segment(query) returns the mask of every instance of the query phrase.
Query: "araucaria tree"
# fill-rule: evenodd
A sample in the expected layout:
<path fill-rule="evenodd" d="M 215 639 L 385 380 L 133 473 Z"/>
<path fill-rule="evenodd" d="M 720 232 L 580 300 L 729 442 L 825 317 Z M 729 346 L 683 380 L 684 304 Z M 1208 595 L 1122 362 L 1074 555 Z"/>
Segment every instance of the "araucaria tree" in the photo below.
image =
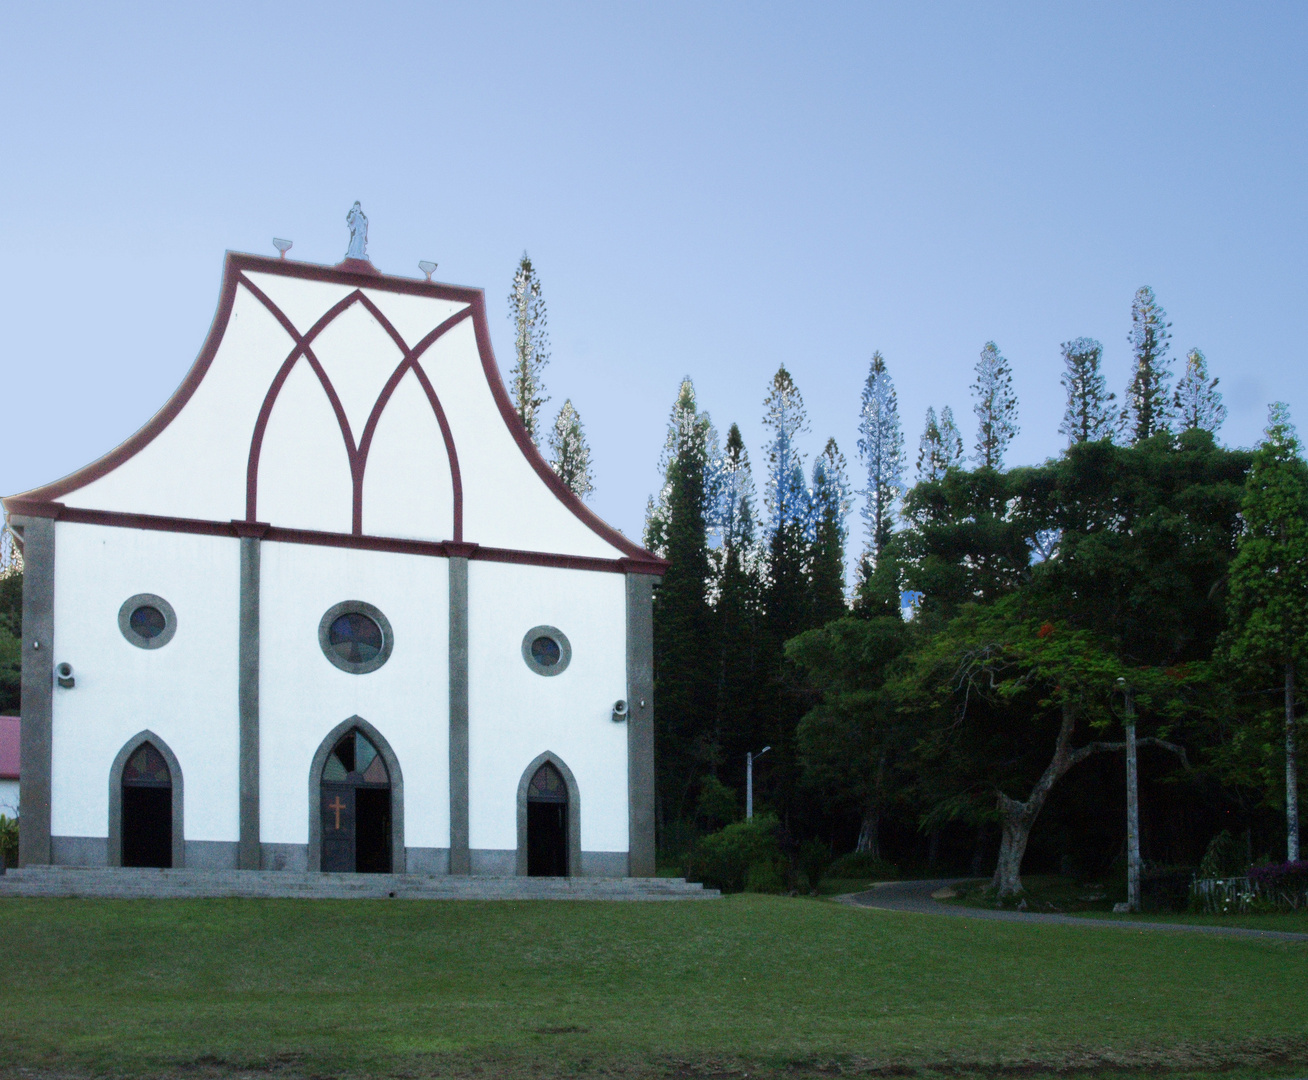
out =
<path fill-rule="evenodd" d="M 1060 380 L 1067 393 L 1067 403 L 1059 432 L 1067 437 L 1069 445 L 1112 437 L 1113 428 L 1112 410 L 1110 406 L 1116 395 L 1106 392 L 1105 380 L 1100 369 L 1102 346 L 1099 341 L 1086 337 L 1080 337 L 1060 345 L 1065 368 Z"/>
<path fill-rule="evenodd" d="M 1002 470 L 1004 452 L 1017 433 L 1017 399 L 1013 389 L 1011 367 L 992 340 L 983 349 L 975 369 L 976 380 L 972 387 L 975 400 L 974 411 L 978 420 L 978 430 L 974 458 L 979 467 Z"/>
<path fill-rule="evenodd" d="M 803 469 L 803 459 L 796 442 L 798 436 L 807 431 L 807 421 L 802 396 L 783 364 L 774 376 L 765 403 L 764 425 L 774 433 L 768 448 L 768 471 L 764 505 L 768 511 L 769 568 L 766 601 L 767 620 L 778 641 L 783 641 L 802 629 L 807 619 L 805 556 L 809 501 Z"/>
<path fill-rule="evenodd" d="M 1215 435 L 1227 416 L 1227 409 L 1222 403 L 1222 395 L 1217 389 L 1219 381 L 1216 377 L 1210 379 L 1205 356 L 1199 348 L 1193 348 L 1187 353 L 1185 373 L 1178 383 L 1173 400 L 1173 406 L 1179 431 L 1186 431 L 1200 429 Z"/>
<path fill-rule="evenodd" d="M 1142 286 L 1135 294 L 1132 305 L 1132 329 L 1128 337 L 1134 356 L 1134 371 L 1125 396 L 1125 402 L 1119 421 L 1121 430 L 1131 443 L 1138 443 L 1168 428 L 1170 417 L 1170 401 L 1168 390 L 1170 363 L 1166 355 L 1169 348 L 1170 325 L 1150 286 Z"/>
<path fill-rule="evenodd" d="M 654 607 L 655 696 L 659 703 L 655 724 L 656 750 L 659 760 L 658 793 L 663 813 L 679 819 L 698 769 L 706 762 L 703 734 L 709 729 L 714 681 L 711 660 L 708 590 L 711 570 L 705 519 L 710 506 L 705 480 L 717 451 L 710 417 L 698 409 L 693 385 L 688 377 L 682 383 L 672 409 L 661 463 L 665 481 L 657 503 L 651 502 L 644 538 L 646 546 L 669 561 Z"/>
<path fill-rule="evenodd" d="M 580 416 L 568 398 L 559 411 L 549 436 L 550 464 L 555 472 L 575 495 L 585 500 L 594 489 L 594 483 L 590 451 L 586 441 Z"/>
<path fill-rule="evenodd" d="M 850 502 L 845 458 L 832 437 L 813 464 L 811 496 L 811 535 L 809 555 L 809 575 L 813 625 L 819 626 L 848 614 L 844 596 L 845 520 L 850 508 Z"/>
<path fill-rule="evenodd" d="M 534 442 L 539 444 L 540 408 L 549 398 L 544 392 L 542 373 L 549 356 L 546 309 L 539 278 L 525 250 L 514 275 L 512 288 L 508 298 L 509 316 L 515 327 L 515 363 L 512 380 L 516 411 Z"/>
<path fill-rule="evenodd" d="M 1285 785 L 1288 861 L 1297 861 L 1300 857 L 1298 801 L 1296 675 L 1308 654 L 1308 497 L 1308 469 L 1285 403 L 1272 405 L 1264 440 L 1255 452 L 1248 476 L 1241 511 L 1244 527 L 1229 573 L 1229 657 L 1237 664 L 1277 671 L 1283 680 Z"/>
<path fill-rule="evenodd" d="M 964 458 L 963 441 L 954 420 L 951 408 L 946 405 L 942 410 L 938 421 L 933 407 L 928 407 L 923 433 L 920 439 L 916 468 L 918 482 L 934 482 L 943 478 L 949 468 L 961 466 Z"/>
<path fill-rule="evenodd" d="M 875 564 L 890 536 L 894 519 L 894 504 L 903 491 L 904 448 L 895 389 L 881 352 L 873 353 L 862 394 L 858 447 L 860 458 L 866 471 L 866 486 L 863 492 L 864 504 L 861 514 L 867 530 L 867 550 Z"/>

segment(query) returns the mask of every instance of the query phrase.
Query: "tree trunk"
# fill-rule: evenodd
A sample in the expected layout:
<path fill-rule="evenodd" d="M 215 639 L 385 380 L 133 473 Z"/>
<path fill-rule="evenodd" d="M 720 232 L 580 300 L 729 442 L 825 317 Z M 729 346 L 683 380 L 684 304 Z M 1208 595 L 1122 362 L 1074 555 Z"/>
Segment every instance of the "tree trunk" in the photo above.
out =
<path fill-rule="evenodd" d="M 875 806 L 864 807 L 861 825 L 855 851 L 861 854 L 867 854 L 876 859 L 880 859 L 879 834 L 879 809 Z"/>
<path fill-rule="evenodd" d="M 1061 723 L 1053 758 L 1025 802 L 1013 799 L 1002 792 L 998 792 L 998 808 L 1002 830 L 1000 850 L 992 885 L 999 900 L 1019 895 L 1023 891 L 1020 878 L 1020 869 L 1032 827 L 1054 783 L 1077 761 L 1093 750 L 1089 747 L 1074 754 L 1069 749 L 1075 725 L 1076 714 L 1071 704 L 1063 704 Z"/>
<path fill-rule="evenodd" d="M 1293 662 L 1287 662 L 1285 669 L 1285 725 L 1286 781 L 1287 853 L 1287 862 L 1297 862 L 1300 857 L 1300 834 L 1298 804 L 1298 787 L 1295 708 L 1295 670 Z"/>

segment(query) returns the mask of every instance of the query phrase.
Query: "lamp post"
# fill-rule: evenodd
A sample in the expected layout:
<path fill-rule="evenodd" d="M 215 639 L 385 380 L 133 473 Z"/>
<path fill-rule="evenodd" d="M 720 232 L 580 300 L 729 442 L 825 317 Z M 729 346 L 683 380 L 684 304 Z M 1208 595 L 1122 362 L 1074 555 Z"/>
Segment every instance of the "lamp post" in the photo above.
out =
<path fill-rule="evenodd" d="M 1121 716 L 1125 732 L 1125 747 L 1127 794 L 1127 906 L 1129 911 L 1136 912 L 1140 911 L 1140 859 L 1138 781 L 1135 713 L 1131 686 L 1123 678 L 1117 678 L 1117 688 L 1123 699 L 1123 704 Z"/>
<path fill-rule="evenodd" d="M 756 756 L 760 757 L 770 751 L 770 745 L 765 747 L 756 755 L 751 752 L 747 753 L 747 780 L 746 803 L 746 819 L 752 819 L 753 815 L 753 763 Z"/>

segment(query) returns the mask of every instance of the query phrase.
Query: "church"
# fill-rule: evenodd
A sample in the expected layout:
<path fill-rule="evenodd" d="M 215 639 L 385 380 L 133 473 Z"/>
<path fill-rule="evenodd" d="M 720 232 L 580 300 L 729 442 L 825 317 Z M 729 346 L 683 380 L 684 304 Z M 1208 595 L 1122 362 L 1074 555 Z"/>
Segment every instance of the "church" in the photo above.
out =
<path fill-rule="evenodd" d="M 641 877 L 654 875 L 652 592 L 666 564 L 599 519 L 553 473 L 524 428 L 498 374 L 481 290 L 425 280 L 381 274 L 366 256 L 366 219 L 356 203 L 346 260 L 328 267 L 279 258 L 227 253 L 216 315 L 198 358 L 173 396 L 126 443 L 66 478 L 2 501 L 24 557 L 20 866 L 124 866 L 502 876 Z"/>

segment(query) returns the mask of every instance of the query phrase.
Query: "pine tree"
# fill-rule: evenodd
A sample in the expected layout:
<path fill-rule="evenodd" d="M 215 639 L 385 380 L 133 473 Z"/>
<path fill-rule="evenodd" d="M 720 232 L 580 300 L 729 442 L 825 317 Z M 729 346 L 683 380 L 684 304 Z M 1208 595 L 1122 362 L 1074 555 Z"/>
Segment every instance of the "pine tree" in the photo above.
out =
<path fill-rule="evenodd" d="M 979 424 L 974 459 L 980 467 L 1002 470 L 1004 452 L 1017 433 L 1017 399 L 1012 387 L 1011 367 L 993 342 L 988 342 L 981 352 L 976 368 L 976 381 L 972 387 L 975 399 L 974 410 Z"/>
<path fill-rule="evenodd" d="M 850 502 L 845 459 L 832 437 L 815 461 L 812 472 L 812 515 L 809 560 L 809 591 L 811 600 L 813 625 L 819 626 L 848 614 L 844 593 L 844 570 L 846 531 L 845 520 L 850 508 Z"/>
<path fill-rule="evenodd" d="M 1060 345 L 1065 368 L 1060 380 L 1067 393 L 1067 404 L 1059 432 L 1066 436 L 1070 445 L 1110 438 L 1113 430 L 1113 419 L 1110 404 L 1116 396 L 1106 392 L 1105 380 L 1100 369 L 1102 346 L 1100 342 L 1088 337 L 1080 337 Z"/>
<path fill-rule="evenodd" d="M 928 407 L 923 433 L 919 441 L 919 448 L 916 465 L 918 482 L 933 482 L 943 477 L 947 468 L 946 451 L 934 407 Z"/>
<path fill-rule="evenodd" d="M 525 250 L 514 275 L 512 290 L 508 297 L 509 317 L 515 328 L 515 363 L 512 380 L 516 410 L 533 441 L 539 443 L 538 421 L 541 406 L 550 399 L 544 392 L 542 373 L 549 357 L 546 309 L 539 278 Z"/>
<path fill-rule="evenodd" d="M 1143 286 L 1136 292 L 1132 305 L 1132 329 L 1127 341 L 1132 345 L 1135 364 L 1133 375 L 1125 396 L 1125 404 L 1119 419 L 1120 429 L 1133 445 L 1169 428 L 1170 402 L 1167 383 L 1170 377 L 1170 362 L 1166 356 L 1170 341 L 1169 323 L 1151 288 Z"/>
<path fill-rule="evenodd" d="M 861 514 L 867 530 L 867 549 L 873 562 L 879 557 L 892 530 L 895 503 L 903 491 L 904 449 L 895 389 L 881 352 L 873 354 L 862 394 L 858 447 L 860 458 L 866 470 L 866 486 Z"/>
<path fill-rule="evenodd" d="M 1247 478 L 1241 513 L 1245 528 L 1229 571 L 1228 611 L 1230 622 L 1227 653 L 1236 664 L 1251 665 L 1260 673 L 1273 670 L 1283 679 L 1285 775 L 1288 861 L 1300 858 L 1298 800 L 1296 674 L 1308 657 L 1308 479 L 1308 469 L 1285 403 L 1272 405 L 1264 440 L 1255 453 Z"/>
<path fill-rule="evenodd" d="M 1179 429 L 1183 431 L 1201 429 L 1215 435 L 1227 416 L 1227 409 L 1222 403 L 1222 394 L 1216 390 L 1220 379 L 1214 378 L 1210 379 L 1204 354 L 1199 348 L 1193 348 L 1187 353 L 1185 374 L 1179 381 L 1173 399 L 1173 407 Z"/>
<path fill-rule="evenodd" d="M 717 693 L 713 742 L 720 748 L 720 759 L 733 764 L 743 760 L 746 753 L 761 747 L 757 704 L 760 685 L 759 624 L 764 563 L 755 538 L 754 484 L 749 459 L 738 425 L 733 423 L 728 431 L 722 461 L 719 507 L 716 522 L 720 542 L 711 554 L 714 564 L 713 642 L 716 649 Z M 738 781 L 734 771 L 727 774 L 730 782 Z"/>
<path fill-rule="evenodd" d="M 954 418 L 952 410 L 949 406 L 944 406 L 940 412 L 939 429 L 946 468 L 962 467 L 965 459 L 965 450 L 963 438 Z"/>
<path fill-rule="evenodd" d="M 804 481 L 802 456 L 796 445 L 796 437 L 808 430 L 802 396 L 783 364 L 775 375 L 765 405 L 764 424 L 774 432 L 768 453 L 769 467 L 764 503 L 768 511 L 769 568 L 766 604 L 769 627 L 779 643 L 805 627 L 807 620 L 807 584 L 804 573 L 809 505 L 808 493 Z"/>
<path fill-rule="evenodd" d="M 590 452 L 586 441 L 580 416 L 568 398 L 559 411 L 549 438 L 549 446 L 551 454 L 550 466 L 575 495 L 584 500 L 595 489 Z"/>
<path fill-rule="evenodd" d="M 706 518 L 705 474 L 713 453 L 711 420 L 698 409 L 693 385 L 688 377 L 682 382 L 670 416 L 661 466 L 665 479 L 658 503 L 653 504 L 646 525 L 645 545 L 669 561 L 654 606 L 655 697 L 659 704 L 655 722 L 656 751 L 659 758 L 658 791 L 664 819 L 679 820 L 686 811 L 688 794 L 702 765 L 713 757 L 713 749 L 705 744 L 704 734 L 710 729 L 713 689 L 710 611 L 707 593 L 711 574 Z"/>

